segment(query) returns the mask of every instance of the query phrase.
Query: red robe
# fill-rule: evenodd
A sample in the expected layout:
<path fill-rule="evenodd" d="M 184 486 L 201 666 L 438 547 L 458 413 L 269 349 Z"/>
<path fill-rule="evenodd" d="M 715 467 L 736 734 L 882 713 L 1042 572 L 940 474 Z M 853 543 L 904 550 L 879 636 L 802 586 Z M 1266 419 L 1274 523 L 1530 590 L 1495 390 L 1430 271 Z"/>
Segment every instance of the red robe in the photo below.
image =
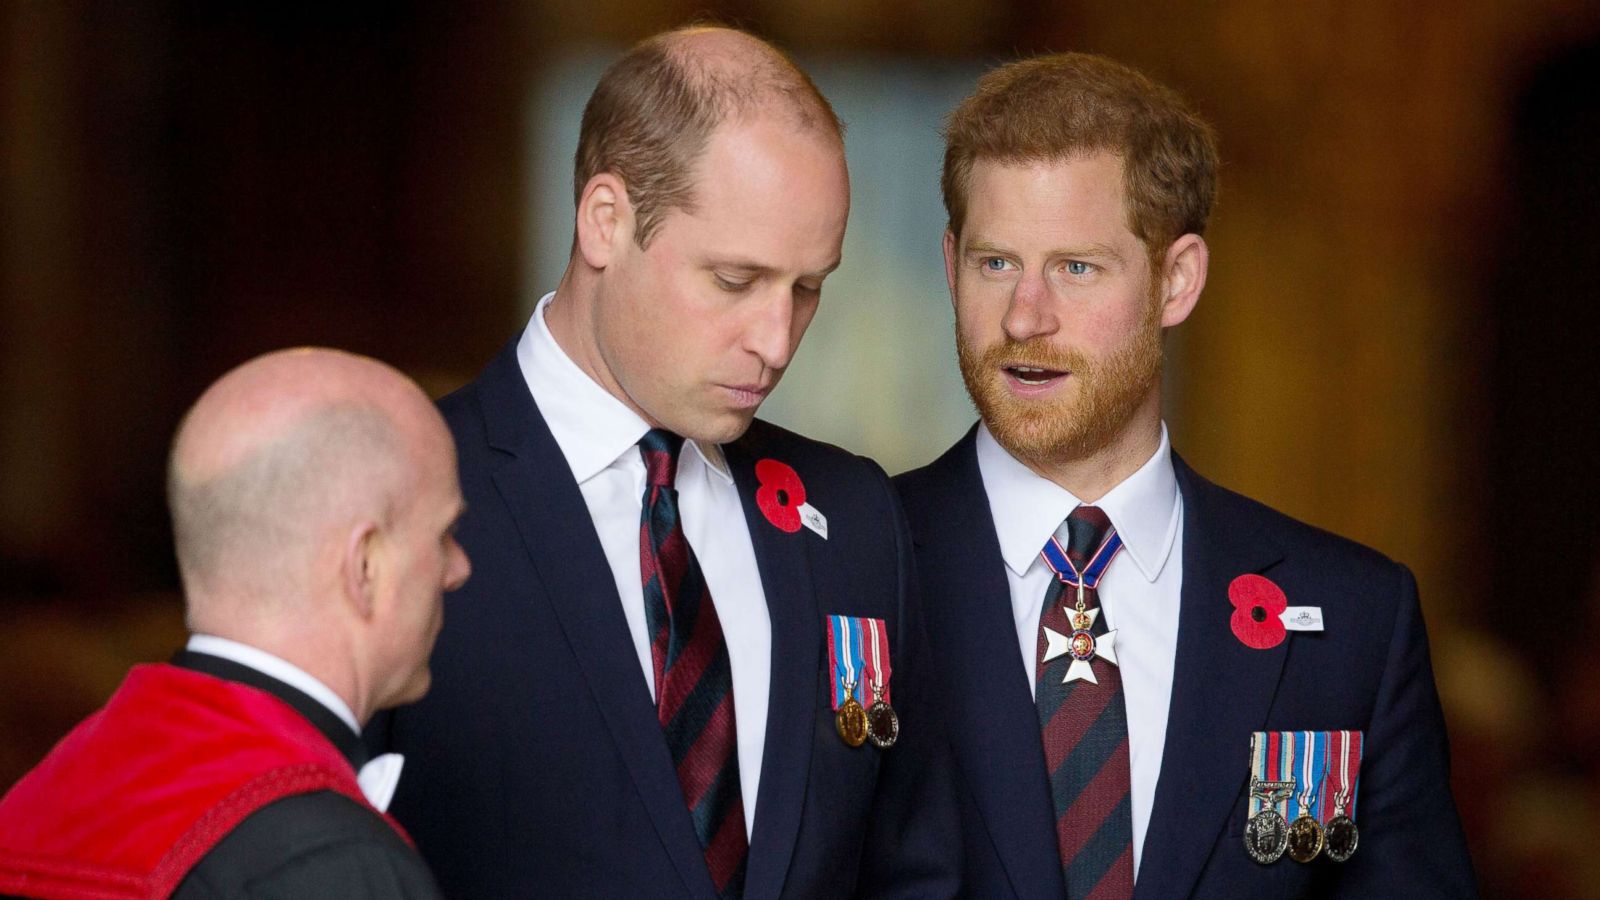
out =
<path fill-rule="evenodd" d="M 349 761 L 319 730 L 283 701 L 262 690 L 170 665 L 135 666 L 106 706 L 80 724 L 0 800 L 0 892 L 47 898 L 131 898 L 168 897 L 201 858 L 247 816 L 280 798 L 331 789 L 369 808 Z"/>

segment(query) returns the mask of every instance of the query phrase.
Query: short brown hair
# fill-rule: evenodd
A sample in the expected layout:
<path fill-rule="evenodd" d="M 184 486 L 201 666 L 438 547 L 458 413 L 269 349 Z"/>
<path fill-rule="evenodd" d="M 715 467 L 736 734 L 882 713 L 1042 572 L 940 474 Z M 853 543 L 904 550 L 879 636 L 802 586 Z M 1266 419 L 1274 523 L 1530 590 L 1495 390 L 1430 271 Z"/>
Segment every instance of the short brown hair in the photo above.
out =
<path fill-rule="evenodd" d="M 1050 161 L 1103 151 L 1113 152 L 1122 158 L 1125 205 L 1129 229 L 1144 243 L 1154 265 L 1172 241 L 1186 233 L 1203 234 L 1215 198 L 1218 161 L 1214 132 L 1176 93 L 1128 67 L 1103 57 L 1078 52 L 1035 57 L 1004 65 L 983 75 L 974 93 L 961 102 L 947 119 L 942 189 L 951 232 L 959 237 L 964 223 L 972 168 L 977 159 L 1011 162 Z"/>
<path fill-rule="evenodd" d="M 586 184 L 596 173 L 611 172 L 623 181 L 636 217 L 635 241 L 644 248 L 667 210 L 694 208 L 692 170 L 716 127 L 731 116 L 778 108 L 793 113 L 801 127 L 828 129 L 842 141 L 843 125 L 811 79 L 780 50 L 747 33 L 729 28 L 693 26 L 653 36 L 639 43 L 606 70 L 585 106 L 575 160 L 574 197 L 579 202 Z M 738 35 L 748 39 L 742 58 L 735 60 L 702 58 L 690 49 L 692 36 L 710 31 Z"/>

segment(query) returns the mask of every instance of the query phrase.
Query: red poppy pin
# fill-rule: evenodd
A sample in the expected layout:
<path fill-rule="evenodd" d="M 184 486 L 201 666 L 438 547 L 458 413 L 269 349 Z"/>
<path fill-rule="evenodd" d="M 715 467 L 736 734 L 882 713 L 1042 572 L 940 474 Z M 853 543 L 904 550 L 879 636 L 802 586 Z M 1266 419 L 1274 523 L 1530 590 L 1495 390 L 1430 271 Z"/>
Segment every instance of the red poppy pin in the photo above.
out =
<path fill-rule="evenodd" d="M 790 533 L 798 532 L 802 526 L 809 528 L 823 537 L 827 537 L 827 519 L 807 502 L 806 489 L 797 472 L 791 466 L 771 458 L 759 460 L 755 466 L 755 473 L 759 484 L 756 497 L 758 507 L 769 522 L 780 530 Z"/>
<path fill-rule="evenodd" d="M 1286 629 L 1280 615 L 1287 609 L 1287 599 L 1282 589 L 1269 579 L 1254 573 L 1237 576 L 1230 584 L 1228 591 L 1230 601 L 1234 607 L 1230 622 L 1233 633 L 1245 645 L 1258 650 L 1270 649 L 1281 643 L 1286 638 Z"/>

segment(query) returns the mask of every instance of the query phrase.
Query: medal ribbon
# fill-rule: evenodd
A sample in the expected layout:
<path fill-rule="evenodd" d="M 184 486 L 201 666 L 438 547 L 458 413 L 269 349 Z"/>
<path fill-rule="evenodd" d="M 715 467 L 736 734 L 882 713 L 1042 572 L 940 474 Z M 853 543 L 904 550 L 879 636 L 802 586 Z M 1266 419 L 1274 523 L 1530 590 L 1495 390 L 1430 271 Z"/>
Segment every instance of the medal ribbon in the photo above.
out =
<path fill-rule="evenodd" d="M 841 615 L 829 615 L 827 623 L 828 629 L 830 665 L 834 673 L 831 695 L 833 710 L 837 710 L 853 697 L 859 702 L 864 694 L 864 686 L 859 675 L 862 669 L 862 630 L 860 620 Z M 851 691 L 846 692 L 847 685 Z"/>
<path fill-rule="evenodd" d="M 1342 813 L 1354 821 L 1359 773 L 1363 747 L 1363 731 L 1339 731 L 1328 733 L 1327 765 L 1330 773 L 1323 784 L 1321 810 L 1329 819 Z"/>
<path fill-rule="evenodd" d="M 871 650 L 865 661 L 868 667 L 865 676 L 865 682 L 873 690 L 863 696 L 875 698 L 881 691 L 881 698 L 884 703 L 890 703 L 890 657 L 886 631 L 883 619 L 867 618 L 863 620 L 867 625 L 870 638 Z"/>
<path fill-rule="evenodd" d="M 1295 797 L 1297 813 L 1296 818 L 1305 815 L 1320 823 L 1318 813 L 1325 775 L 1327 758 L 1327 733 L 1306 731 L 1295 734 L 1296 751 L 1300 758 L 1300 778 Z"/>
<path fill-rule="evenodd" d="M 1256 782 L 1272 782 L 1281 780 L 1283 771 L 1282 758 L 1282 749 L 1279 732 L 1255 732 L 1252 736 L 1252 790 L 1249 804 L 1251 817 L 1265 809 L 1279 807 L 1278 803 L 1271 799 L 1270 795 L 1259 793 L 1254 790 Z"/>
<path fill-rule="evenodd" d="M 1111 527 L 1097 550 L 1091 555 L 1085 564 L 1081 576 L 1056 537 L 1052 536 L 1041 551 L 1041 557 L 1063 583 L 1075 587 L 1082 581 L 1083 587 L 1096 590 L 1099 580 L 1114 557 L 1123 548 L 1123 542 L 1115 529 Z"/>
<path fill-rule="evenodd" d="M 1294 782 L 1294 768 L 1296 744 L 1292 732 L 1271 732 L 1270 740 L 1275 749 L 1277 767 L 1275 772 L 1271 772 L 1272 780 Z M 1280 793 L 1279 798 L 1274 805 L 1278 813 L 1287 821 L 1287 815 L 1292 796 L 1284 796 Z"/>
<path fill-rule="evenodd" d="M 1279 792 L 1269 797 L 1257 792 L 1255 788 L 1257 782 L 1284 782 L 1295 783 L 1296 740 L 1294 732 L 1256 732 L 1252 734 L 1252 770 L 1251 795 L 1249 799 L 1249 812 L 1251 817 L 1268 808 L 1274 809 L 1288 821 L 1287 813 L 1294 795 L 1285 795 Z"/>
<path fill-rule="evenodd" d="M 1251 739 L 1251 790 L 1248 802 L 1248 808 L 1249 818 L 1252 818 L 1262 810 L 1265 801 L 1254 789 L 1255 783 L 1267 780 L 1266 769 L 1267 748 L 1265 739 L 1266 735 L 1262 732 L 1253 732 Z"/>

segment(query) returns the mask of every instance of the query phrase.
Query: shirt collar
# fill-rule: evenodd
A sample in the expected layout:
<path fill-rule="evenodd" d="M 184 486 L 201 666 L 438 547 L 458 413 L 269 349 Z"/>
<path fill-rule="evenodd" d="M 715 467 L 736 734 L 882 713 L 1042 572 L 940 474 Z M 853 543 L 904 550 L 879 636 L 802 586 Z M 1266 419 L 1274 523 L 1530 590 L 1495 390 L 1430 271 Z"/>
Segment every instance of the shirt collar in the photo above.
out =
<path fill-rule="evenodd" d="M 556 295 L 552 291 L 540 300 L 516 347 L 519 366 L 534 400 L 579 485 L 599 474 L 627 453 L 638 454 L 634 448 L 651 426 L 640 416 L 597 383 L 574 362 L 554 339 L 545 320 L 545 311 Z M 732 476 L 720 446 L 686 440 L 708 469 L 731 485 Z"/>
<path fill-rule="evenodd" d="M 288 661 L 260 649 L 228 639 L 206 634 L 196 634 L 189 637 L 187 650 L 227 659 L 277 679 L 311 697 L 337 716 L 357 735 L 361 731 L 353 712 L 345 701 L 323 682 Z"/>
<path fill-rule="evenodd" d="M 1082 502 L 1065 489 L 1033 472 L 999 445 L 985 425 L 980 425 L 976 440 L 979 469 L 989 501 L 1003 560 L 1020 577 L 1038 560 L 1040 550 L 1066 517 Z M 1094 504 L 1105 512 L 1123 539 L 1124 547 L 1147 582 L 1154 583 L 1168 559 L 1177 533 L 1181 504 L 1167 430 L 1163 422 L 1159 447 L 1146 463 Z"/>

